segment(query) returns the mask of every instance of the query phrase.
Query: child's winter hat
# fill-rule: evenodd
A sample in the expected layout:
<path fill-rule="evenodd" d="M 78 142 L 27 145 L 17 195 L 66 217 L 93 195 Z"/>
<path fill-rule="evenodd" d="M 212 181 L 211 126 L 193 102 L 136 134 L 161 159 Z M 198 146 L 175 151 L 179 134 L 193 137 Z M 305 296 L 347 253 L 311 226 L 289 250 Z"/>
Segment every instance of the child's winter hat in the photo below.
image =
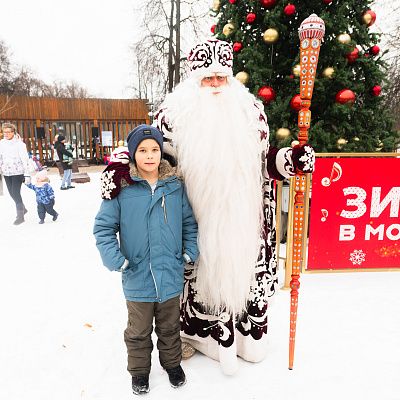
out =
<path fill-rule="evenodd" d="M 143 140 L 150 139 L 154 139 L 158 144 L 160 148 L 161 152 L 161 159 L 163 156 L 163 136 L 160 130 L 154 127 L 144 124 L 137 127 L 130 132 L 127 138 L 127 142 L 128 146 L 129 154 L 132 160 L 135 160 L 135 154 L 137 149 L 139 145 Z"/>
<path fill-rule="evenodd" d="M 41 171 L 36 174 L 36 179 L 38 178 L 44 181 L 45 179 L 46 181 L 47 175 L 47 171 L 45 170 L 43 170 Z"/>
<path fill-rule="evenodd" d="M 64 139 L 65 141 L 65 136 L 64 136 L 60 134 L 61 135 L 58 135 L 57 141 L 62 142 Z"/>

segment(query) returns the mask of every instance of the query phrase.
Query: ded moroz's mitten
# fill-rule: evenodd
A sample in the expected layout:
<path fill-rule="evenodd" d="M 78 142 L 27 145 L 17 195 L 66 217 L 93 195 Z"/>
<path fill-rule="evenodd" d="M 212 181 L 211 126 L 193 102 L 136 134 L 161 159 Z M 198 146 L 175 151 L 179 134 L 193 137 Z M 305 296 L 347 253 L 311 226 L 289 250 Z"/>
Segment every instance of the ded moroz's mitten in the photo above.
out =
<path fill-rule="evenodd" d="M 293 147 L 292 152 L 292 157 L 293 165 L 299 170 L 305 173 L 310 173 L 314 171 L 315 163 L 315 153 L 313 149 L 307 142 L 304 146 L 297 145 Z"/>
<path fill-rule="evenodd" d="M 110 163 L 107 167 L 103 172 L 101 176 L 101 195 L 102 199 L 112 199 L 118 196 L 120 192 L 121 188 L 121 179 L 125 179 L 130 185 L 134 183 L 130 176 L 129 157 L 129 153 L 127 147 L 121 147 L 116 149 L 115 149 L 110 159 Z"/>

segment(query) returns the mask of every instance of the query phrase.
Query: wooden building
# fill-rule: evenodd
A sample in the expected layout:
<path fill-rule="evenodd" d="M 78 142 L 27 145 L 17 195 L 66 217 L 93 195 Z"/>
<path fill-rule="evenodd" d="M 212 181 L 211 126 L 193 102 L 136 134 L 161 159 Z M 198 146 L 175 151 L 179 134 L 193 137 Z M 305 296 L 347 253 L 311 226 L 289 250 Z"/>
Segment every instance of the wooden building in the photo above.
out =
<path fill-rule="evenodd" d="M 149 110 L 146 104 L 148 100 L 126 99 L 115 100 L 111 99 L 96 99 L 90 98 L 82 99 L 33 97 L 19 96 L 14 96 L 0 115 L 1 123 L 7 122 L 12 123 L 16 126 L 18 132 L 26 143 L 29 152 L 47 163 L 55 159 L 52 147 L 55 135 L 60 134 L 66 136 L 66 142 L 70 143 L 75 149 L 74 154 L 75 158 L 98 162 L 118 146 L 119 141 L 126 141 L 127 136 L 132 129 L 138 125 L 149 122 Z M 0 95 L 0 111 L 7 102 L 7 96 Z"/>

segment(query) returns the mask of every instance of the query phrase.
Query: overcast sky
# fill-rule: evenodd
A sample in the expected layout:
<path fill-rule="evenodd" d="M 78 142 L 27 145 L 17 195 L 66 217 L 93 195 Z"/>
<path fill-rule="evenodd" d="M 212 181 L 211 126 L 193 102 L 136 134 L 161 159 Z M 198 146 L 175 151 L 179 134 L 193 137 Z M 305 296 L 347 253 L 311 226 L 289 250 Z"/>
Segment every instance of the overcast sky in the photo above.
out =
<path fill-rule="evenodd" d="M 132 64 L 129 49 L 135 40 L 138 22 L 133 9 L 138 0 L 70 0 L 66 1 L 52 0 L 0 0 L 0 8 L 2 15 L 0 26 L 0 37 L 10 49 L 14 61 L 19 64 L 29 66 L 35 74 L 47 82 L 57 79 L 69 81 L 74 80 L 87 88 L 89 92 L 99 97 L 118 98 L 130 97 L 131 92 L 125 88 L 133 82 L 130 73 Z"/>
<path fill-rule="evenodd" d="M 138 38 L 140 20 L 134 11 L 134 7 L 141 3 L 141 0 L 0 0 L 0 9 L 2 13 L 0 24 L 0 37 L 10 49 L 12 60 L 18 64 L 30 67 L 36 76 L 49 83 L 56 79 L 67 81 L 75 80 L 92 94 L 98 97 L 115 98 L 132 98 L 132 91 L 128 88 L 134 79 L 131 73 L 133 60 L 130 56 L 129 48 Z M 376 28 L 386 29 L 396 14 L 388 12 L 388 0 L 378 0 L 378 4 L 386 4 L 386 8 L 376 6 L 377 15 Z M 214 0 L 209 0 L 211 7 Z"/>

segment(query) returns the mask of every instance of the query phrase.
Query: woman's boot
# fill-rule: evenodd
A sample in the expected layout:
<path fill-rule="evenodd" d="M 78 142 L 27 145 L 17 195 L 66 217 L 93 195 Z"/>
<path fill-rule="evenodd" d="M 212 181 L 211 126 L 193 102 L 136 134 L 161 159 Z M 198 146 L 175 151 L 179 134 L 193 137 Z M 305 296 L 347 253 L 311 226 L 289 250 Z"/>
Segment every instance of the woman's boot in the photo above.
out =
<path fill-rule="evenodd" d="M 16 225 L 18 225 L 24 222 L 24 205 L 21 203 L 16 205 L 17 215 L 16 219 L 13 224 Z"/>

